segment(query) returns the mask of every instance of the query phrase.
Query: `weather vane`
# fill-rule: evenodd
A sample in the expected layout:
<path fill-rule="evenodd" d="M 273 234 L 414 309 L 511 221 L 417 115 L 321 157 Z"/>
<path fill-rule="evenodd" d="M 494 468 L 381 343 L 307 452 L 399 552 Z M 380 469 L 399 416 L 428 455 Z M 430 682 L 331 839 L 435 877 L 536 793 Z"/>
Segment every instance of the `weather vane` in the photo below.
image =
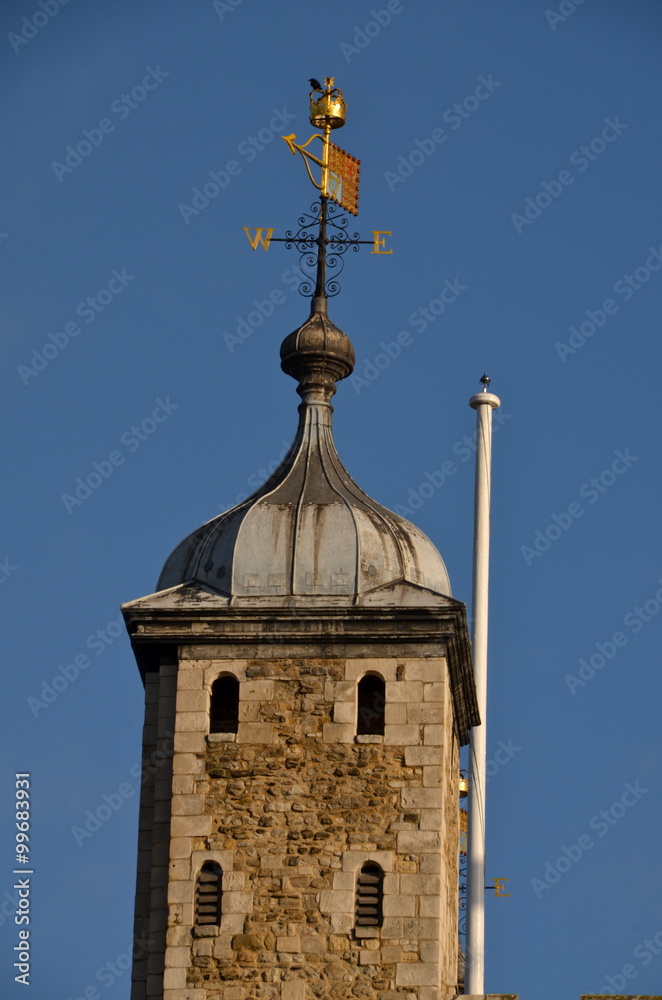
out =
<path fill-rule="evenodd" d="M 348 233 L 348 218 L 343 212 L 358 215 L 360 161 L 329 140 L 331 131 L 345 125 L 346 106 L 341 90 L 334 86 L 334 78 L 327 77 L 323 86 L 314 78 L 310 78 L 310 122 L 323 133 L 314 133 L 304 144 L 297 144 L 295 134 L 282 137 L 293 155 L 301 154 L 310 180 L 320 193 L 319 200 L 314 202 L 309 213 L 300 215 L 298 232 L 287 231 L 285 237 L 273 237 L 274 229 L 243 227 L 251 247 L 254 251 L 261 245 L 266 252 L 272 242 L 284 242 L 288 250 L 295 246 L 300 251 L 302 267 L 316 267 L 315 278 L 304 271 L 305 279 L 300 288 L 302 295 L 313 294 L 318 308 L 328 296 L 337 294 L 340 288 L 337 278 L 343 266 L 343 256 L 350 247 L 357 252 L 361 244 L 372 244 L 372 253 L 391 254 L 393 249 L 386 249 L 386 237 L 391 235 L 391 231 L 373 230 L 373 240 L 361 240 L 358 233 Z M 321 140 L 321 157 L 316 156 L 308 148 L 314 140 Z M 317 167 L 322 169 L 316 180 Z"/>

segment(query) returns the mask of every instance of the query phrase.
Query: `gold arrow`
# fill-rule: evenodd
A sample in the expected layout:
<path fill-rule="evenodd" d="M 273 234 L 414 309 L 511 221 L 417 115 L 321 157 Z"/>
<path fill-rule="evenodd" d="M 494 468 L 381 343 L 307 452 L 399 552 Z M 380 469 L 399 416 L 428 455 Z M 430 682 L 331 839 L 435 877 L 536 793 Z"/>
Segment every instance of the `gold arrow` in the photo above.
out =
<path fill-rule="evenodd" d="M 287 144 L 290 151 L 295 156 L 298 149 L 299 151 L 301 147 L 297 146 L 294 141 L 296 139 L 296 135 L 294 133 L 290 135 L 281 137 Z"/>
<path fill-rule="evenodd" d="M 296 135 L 292 134 L 287 136 L 282 137 L 293 155 L 298 152 L 302 155 L 310 180 L 317 189 L 323 191 L 324 187 L 324 183 L 319 183 L 314 179 L 309 162 L 309 159 L 320 166 L 324 171 L 326 167 L 324 160 L 317 158 L 305 148 L 316 138 L 320 139 L 325 147 L 325 140 L 323 136 L 318 134 L 314 134 L 302 145 L 295 143 Z"/>

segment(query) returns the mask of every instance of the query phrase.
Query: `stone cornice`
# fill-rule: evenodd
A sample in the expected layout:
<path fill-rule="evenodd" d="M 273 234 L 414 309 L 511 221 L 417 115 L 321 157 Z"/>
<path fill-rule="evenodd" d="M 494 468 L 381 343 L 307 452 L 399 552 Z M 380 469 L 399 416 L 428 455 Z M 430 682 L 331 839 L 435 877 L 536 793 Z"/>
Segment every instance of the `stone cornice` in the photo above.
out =
<path fill-rule="evenodd" d="M 458 736 L 461 743 L 467 742 L 469 729 L 479 721 L 473 677 L 465 608 L 460 602 L 429 608 L 337 608 L 255 609 L 227 607 L 212 610 L 208 607 L 151 608 L 142 603 L 124 607 L 123 611 L 142 676 L 158 667 L 164 655 L 174 657 L 182 646 L 204 647 L 205 656 L 211 658 L 227 656 L 253 658 L 294 656 L 331 658 L 362 655 L 403 656 L 447 656 Z"/>

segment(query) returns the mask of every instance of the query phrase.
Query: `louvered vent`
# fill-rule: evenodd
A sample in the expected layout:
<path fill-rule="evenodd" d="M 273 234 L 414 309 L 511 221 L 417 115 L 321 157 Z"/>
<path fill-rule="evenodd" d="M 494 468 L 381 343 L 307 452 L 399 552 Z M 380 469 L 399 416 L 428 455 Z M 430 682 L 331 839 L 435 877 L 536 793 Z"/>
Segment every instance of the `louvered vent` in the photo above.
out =
<path fill-rule="evenodd" d="M 222 880 L 222 868 L 215 862 L 205 862 L 198 876 L 196 887 L 195 914 L 195 922 L 197 926 L 204 925 L 220 925 L 221 912 Z"/>
<path fill-rule="evenodd" d="M 357 880 L 355 916 L 355 926 L 360 927 L 380 927 L 382 923 L 383 879 L 383 871 L 379 865 L 368 861 L 362 867 Z"/>
<path fill-rule="evenodd" d="M 212 686 L 211 691 L 210 716 L 210 733 L 236 733 L 238 729 L 239 683 L 235 677 L 227 675 L 217 679 Z"/>

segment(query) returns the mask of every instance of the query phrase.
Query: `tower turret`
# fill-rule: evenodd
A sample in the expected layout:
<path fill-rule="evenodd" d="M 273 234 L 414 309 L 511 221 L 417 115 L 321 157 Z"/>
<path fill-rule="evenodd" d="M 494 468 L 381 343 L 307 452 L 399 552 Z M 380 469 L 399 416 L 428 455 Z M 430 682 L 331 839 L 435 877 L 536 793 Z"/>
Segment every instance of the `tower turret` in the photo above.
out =
<path fill-rule="evenodd" d="M 428 538 L 416 527 L 372 500 L 348 475 L 333 444 L 330 401 L 338 381 L 350 375 L 355 357 L 349 338 L 329 319 L 324 287 L 325 195 L 321 197 L 318 278 L 309 319 L 282 342 L 281 367 L 299 383 L 299 425 L 288 455 L 265 484 L 247 500 L 198 528 L 178 545 L 164 566 L 156 592 L 122 608 L 145 685 L 144 759 L 160 765 L 147 768 L 141 801 L 135 932 L 149 939 L 149 949 L 135 960 L 132 1000 L 332 1000 L 353 996 L 399 1000 L 450 1000 L 457 991 L 458 753 L 470 727 L 478 721 L 464 605 L 452 597 L 444 561 Z M 315 109 L 345 108 L 330 80 Z"/>

